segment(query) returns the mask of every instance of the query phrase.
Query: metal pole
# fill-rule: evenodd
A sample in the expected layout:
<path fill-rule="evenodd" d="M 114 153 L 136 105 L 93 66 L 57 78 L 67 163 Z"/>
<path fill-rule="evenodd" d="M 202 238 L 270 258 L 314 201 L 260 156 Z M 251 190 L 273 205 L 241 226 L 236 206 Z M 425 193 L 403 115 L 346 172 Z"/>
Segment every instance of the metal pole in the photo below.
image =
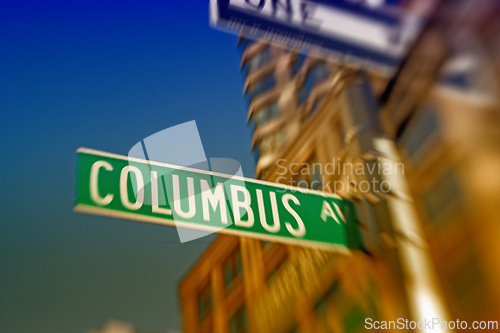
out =
<path fill-rule="evenodd" d="M 387 216 L 375 216 L 378 225 L 387 222 L 390 226 L 390 235 L 394 243 L 398 261 L 395 266 L 399 269 L 398 275 L 402 276 L 402 284 L 407 305 L 407 310 L 412 320 L 425 322 L 433 319 L 448 320 L 449 316 L 427 246 L 414 205 L 412 201 L 402 163 L 394 140 L 390 139 L 384 135 L 379 124 L 378 102 L 373 95 L 369 81 L 361 74 L 357 74 L 352 77 L 348 78 L 341 99 L 342 103 L 341 120 L 346 133 L 350 133 L 352 141 L 349 147 L 349 154 L 353 157 L 359 158 L 367 164 L 376 165 L 375 172 L 364 176 L 370 178 L 370 184 L 377 184 L 370 189 L 370 197 L 379 199 L 384 202 L 387 208 Z M 424 332 L 431 332 L 425 327 L 417 331 Z M 387 174 L 380 170 L 393 170 Z"/>

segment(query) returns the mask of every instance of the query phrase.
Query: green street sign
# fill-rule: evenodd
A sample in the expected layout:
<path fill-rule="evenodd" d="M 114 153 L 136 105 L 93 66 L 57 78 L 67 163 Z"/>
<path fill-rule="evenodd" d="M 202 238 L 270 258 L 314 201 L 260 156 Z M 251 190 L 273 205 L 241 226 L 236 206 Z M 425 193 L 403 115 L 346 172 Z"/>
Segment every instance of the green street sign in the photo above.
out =
<path fill-rule="evenodd" d="M 228 234 L 294 244 L 333 248 L 343 251 L 362 248 L 353 203 L 332 194 L 279 184 L 166 164 L 107 153 L 80 147 L 77 151 L 77 169 L 75 211 L 117 218 Z"/>

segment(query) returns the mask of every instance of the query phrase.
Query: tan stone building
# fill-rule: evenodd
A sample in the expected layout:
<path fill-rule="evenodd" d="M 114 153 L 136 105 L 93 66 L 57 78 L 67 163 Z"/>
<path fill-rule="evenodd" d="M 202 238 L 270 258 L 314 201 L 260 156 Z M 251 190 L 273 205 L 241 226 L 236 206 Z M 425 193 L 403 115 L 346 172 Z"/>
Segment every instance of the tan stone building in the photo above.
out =
<path fill-rule="evenodd" d="M 364 318 L 404 316 L 405 311 L 394 285 L 386 263 L 361 252 L 349 255 L 228 236 L 219 236 L 181 283 L 180 290 L 185 332 L 327 332 L 334 329 L 349 332 L 357 332 L 364 327 Z M 325 175 L 321 166 L 328 163 L 342 164 L 347 153 L 340 127 L 340 108 L 339 95 L 344 87 L 346 71 L 334 64 L 319 58 L 307 57 L 262 43 L 253 43 L 243 51 L 242 66 L 248 73 L 245 85 L 246 93 L 250 98 L 249 119 L 254 127 L 252 147 L 257 157 L 257 177 L 265 180 L 333 192 L 334 188 L 326 183 L 336 181 L 344 186 L 344 196 L 348 195 L 349 188 L 344 174 Z M 381 79 L 372 78 L 373 82 L 380 85 Z"/>
<path fill-rule="evenodd" d="M 393 81 L 382 101 L 384 105 L 381 112 L 386 131 L 398 142 L 405 161 L 412 194 L 452 317 L 467 320 L 495 320 L 500 317 L 500 289 L 498 283 L 500 276 L 500 223 L 500 173 L 493 170 L 500 170 L 500 69 L 499 5 L 498 1 L 444 1 L 409 56 L 404 66 Z"/>

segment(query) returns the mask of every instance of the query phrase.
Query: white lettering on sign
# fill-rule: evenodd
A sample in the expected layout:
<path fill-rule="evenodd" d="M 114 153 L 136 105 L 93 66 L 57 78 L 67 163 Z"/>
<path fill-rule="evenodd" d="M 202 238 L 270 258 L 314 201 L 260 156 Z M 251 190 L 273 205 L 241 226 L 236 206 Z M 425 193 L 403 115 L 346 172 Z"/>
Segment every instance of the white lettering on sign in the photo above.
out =
<path fill-rule="evenodd" d="M 225 197 L 224 192 L 223 184 L 218 182 L 213 193 L 212 192 L 209 185 L 207 181 L 203 179 L 200 180 L 201 189 L 203 212 L 203 218 L 206 222 L 210 220 L 209 203 L 214 211 L 218 208 L 216 207 L 219 206 L 221 215 L 221 222 L 227 225 L 227 210 Z"/>
<path fill-rule="evenodd" d="M 273 219 L 273 225 L 268 225 L 266 218 L 266 211 L 264 206 L 262 190 L 258 189 L 256 191 L 258 206 L 260 220 L 263 227 L 268 231 L 274 233 L 280 231 L 280 222 L 277 204 L 276 199 L 276 195 L 274 192 L 270 192 L 271 205 L 272 209 Z"/>
<path fill-rule="evenodd" d="M 145 182 L 149 173 L 151 182 L 151 212 L 168 216 L 176 215 L 186 220 L 193 219 L 198 213 L 204 222 L 218 222 L 228 225 L 228 213 L 233 213 L 235 225 L 239 227 L 252 228 L 255 223 L 255 216 L 259 216 L 260 226 L 270 233 L 276 234 L 284 228 L 294 237 L 301 238 L 305 236 L 306 232 L 305 224 L 297 210 L 302 204 L 295 195 L 289 193 L 283 194 L 279 200 L 276 191 L 257 189 L 252 193 L 244 186 L 219 182 L 212 186 L 208 180 L 172 174 L 168 179 L 158 175 L 157 171 L 152 170 L 145 174 L 136 166 L 129 165 L 119 169 L 114 168 L 109 162 L 100 160 L 93 163 L 90 169 L 89 183 L 91 200 L 100 206 L 110 205 L 114 198 L 113 193 L 108 193 L 103 197 L 99 192 L 99 181 L 108 174 L 114 173 L 115 177 L 119 175 L 119 186 L 120 200 L 124 208 L 134 211 L 141 209 L 144 205 L 145 195 Z M 341 219 L 345 222 L 344 215 L 337 204 L 324 200 L 320 216 L 325 222 L 329 216 L 339 224 Z M 160 194 L 167 193 L 167 188 L 172 190 L 172 201 L 170 207 L 160 207 Z M 136 193 L 129 193 L 133 188 L 137 189 Z M 252 194 L 256 200 L 252 204 Z M 199 188 L 200 195 L 195 194 Z M 130 181 L 135 186 L 130 186 Z M 181 192 L 186 194 L 181 197 Z M 101 172 L 103 168 L 106 172 Z M 228 191 L 226 196 L 226 186 Z M 286 212 L 286 217 L 282 216 Z"/>
<path fill-rule="evenodd" d="M 113 199 L 113 194 L 108 194 L 104 197 L 101 197 L 98 190 L 98 178 L 99 170 L 101 167 L 108 171 L 112 171 L 113 167 L 108 162 L 104 161 L 98 161 L 93 164 L 91 168 L 90 179 L 90 191 L 91 199 L 97 204 L 103 206 L 108 205 Z"/>
<path fill-rule="evenodd" d="M 142 174 L 138 168 L 134 166 L 127 166 L 122 169 L 120 176 L 120 193 L 121 201 L 124 207 L 131 210 L 137 210 L 141 208 L 144 201 L 144 183 Z M 135 203 L 133 203 L 129 200 L 127 183 L 129 172 L 134 174 L 137 185 L 135 188 L 137 188 L 136 199 Z"/>
<path fill-rule="evenodd" d="M 290 233 L 296 237 L 302 237 L 304 236 L 306 231 L 305 226 L 301 218 L 300 217 L 297 213 L 297 212 L 292 209 L 289 203 L 290 200 L 294 202 L 294 204 L 299 205 L 301 205 L 299 201 L 296 197 L 291 194 L 285 194 L 282 198 L 282 202 L 285 208 L 295 219 L 297 223 L 298 227 L 297 229 L 294 229 L 289 222 L 286 222 L 285 225 L 287 229 Z"/>
<path fill-rule="evenodd" d="M 157 172 L 155 171 L 151 171 L 151 184 L 152 206 L 152 210 L 154 213 L 158 213 L 167 215 L 171 215 L 172 213 L 171 209 L 160 207 L 159 206 L 159 202 L 158 198 L 159 194 L 158 187 L 158 179 Z"/>
<path fill-rule="evenodd" d="M 172 175 L 173 191 L 174 208 L 176 213 L 181 217 L 187 219 L 194 217 L 196 213 L 195 196 L 194 185 L 194 181 L 192 177 L 187 177 L 188 199 L 188 203 L 189 207 L 187 212 L 183 211 L 181 205 L 181 200 L 179 179 L 179 175 Z"/>
<path fill-rule="evenodd" d="M 326 221 L 328 216 L 329 217 L 333 218 L 339 225 L 341 223 L 340 222 L 337 216 L 330 205 L 326 200 L 325 202 L 324 200 L 322 208 L 321 217 L 324 221 Z M 345 224 L 345 218 L 340 209 L 335 203 L 332 203 L 332 204 L 339 215 Z"/>
<path fill-rule="evenodd" d="M 233 209 L 234 219 L 235 219 L 234 223 L 238 226 L 246 227 L 249 228 L 253 226 L 254 222 L 254 217 L 253 212 L 250 205 L 251 203 L 251 199 L 249 191 L 244 187 L 236 185 L 231 185 L 231 190 Z M 244 209 L 247 213 L 247 221 L 241 220 L 241 209 Z M 244 197 L 243 201 L 240 201 L 238 197 L 238 193 L 243 193 Z"/>

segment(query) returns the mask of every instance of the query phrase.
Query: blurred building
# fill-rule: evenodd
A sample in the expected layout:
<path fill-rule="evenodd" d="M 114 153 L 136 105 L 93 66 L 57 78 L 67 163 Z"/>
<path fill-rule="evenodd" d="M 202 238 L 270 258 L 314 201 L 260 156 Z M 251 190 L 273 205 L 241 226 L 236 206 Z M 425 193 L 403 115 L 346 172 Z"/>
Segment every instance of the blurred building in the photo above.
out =
<path fill-rule="evenodd" d="M 327 332 L 333 330 L 344 332 L 358 332 L 363 329 L 364 319 L 381 317 L 393 319 L 407 314 L 399 292 L 394 287 L 400 279 L 393 279 L 385 262 L 362 253 L 353 253 L 349 257 L 331 252 L 277 244 L 239 237 L 219 236 L 181 283 L 180 292 L 185 332 Z M 342 130 L 340 115 L 341 103 L 340 95 L 350 72 L 323 59 L 271 46 L 266 43 L 241 39 L 242 69 L 245 73 L 245 94 L 249 102 L 248 117 L 253 131 L 252 148 L 256 157 L 256 176 L 260 179 L 332 192 L 336 189 L 327 184 L 336 181 L 343 184 L 344 189 L 337 190 L 341 195 L 349 196 L 350 188 L 345 174 L 324 174 L 322 165 L 344 162 L 348 153 L 344 136 L 349 135 Z M 384 82 L 381 78 L 371 77 L 371 81 L 381 94 Z"/>
<path fill-rule="evenodd" d="M 431 20 L 394 77 L 389 80 L 343 67 L 321 58 L 301 54 L 265 43 L 241 39 L 242 67 L 245 77 L 244 91 L 248 104 L 248 118 L 252 133 L 252 149 L 256 158 L 256 177 L 265 180 L 337 193 L 355 203 L 366 252 L 354 252 L 349 256 L 317 250 L 220 235 L 181 283 L 180 290 L 185 332 L 363 332 L 366 317 L 378 320 L 414 319 L 436 305 L 443 319 L 480 320 L 496 320 L 500 314 L 500 287 L 496 282 L 500 276 L 499 208 L 500 196 L 500 85 L 498 5 L 495 1 L 483 1 L 479 7 L 475 1 L 443 1 L 437 8 Z M 395 143 L 396 151 L 385 150 L 401 159 L 404 167 L 395 182 L 404 182 L 396 191 L 385 192 L 380 188 L 362 189 L 363 181 L 386 178 L 372 174 L 360 174 L 344 165 L 367 165 L 388 157 L 380 149 L 386 142 Z M 409 264 L 408 248 L 429 259 Z M 403 223 L 414 223 L 414 233 L 403 234 L 397 225 Z M 399 221 L 393 207 L 401 207 L 400 211 L 411 221 Z M 428 299 L 418 300 L 421 290 L 429 290 Z M 419 279 L 426 283 L 420 290 Z"/>
<path fill-rule="evenodd" d="M 500 317 L 500 248 L 500 172 L 500 45 L 499 1 L 444 1 L 407 58 L 405 63 L 382 97 L 383 107 L 381 113 L 385 129 L 399 144 L 405 162 L 411 190 L 452 318 L 467 320 L 492 320 Z"/>

